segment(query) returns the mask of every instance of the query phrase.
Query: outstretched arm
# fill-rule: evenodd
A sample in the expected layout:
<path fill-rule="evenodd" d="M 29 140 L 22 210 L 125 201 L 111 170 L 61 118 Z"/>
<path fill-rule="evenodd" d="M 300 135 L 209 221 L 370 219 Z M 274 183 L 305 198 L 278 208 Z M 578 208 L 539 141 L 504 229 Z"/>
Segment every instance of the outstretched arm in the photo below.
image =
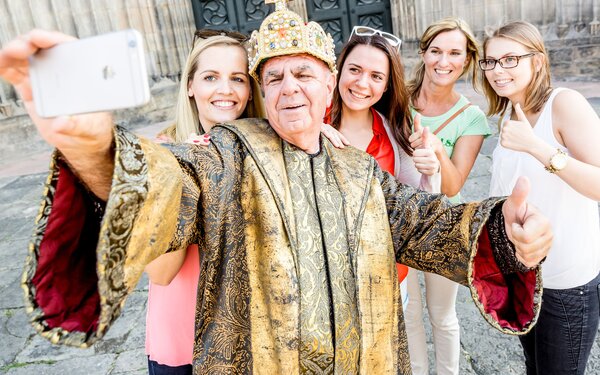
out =
<path fill-rule="evenodd" d="M 0 77 L 12 84 L 22 99 L 28 113 L 44 140 L 58 149 L 76 174 L 93 193 L 101 199 L 106 200 L 110 189 L 114 162 L 113 137 L 113 124 L 111 116 L 106 113 L 100 113 L 50 118 L 42 118 L 36 113 L 29 76 L 29 58 L 39 50 L 50 48 L 58 44 L 74 40 L 71 36 L 59 33 L 40 30 L 34 30 L 6 44 L 0 51 Z"/>
<path fill-rule="evenodd" d="M 481 202 L 458 205 L 452 205 L 441 195 L 428 194 L 398 183 L 391 177 L 376 171 L 385 196 L 392 237 L 397 261 L 414 268 L 438 274 L 469 287 L 475 302 L 484 317 L 495 327 L 506 333 L 520 334 L 529 331 L 535 321 L 540 308 L 541 274 L 539 267 L 529 268 L 544 258 L 551 238 L 549 222 L 532 207 L 527 207 L 521 196 L 488 199 Z M 536 240 L 533 236 L 534 232 L 546 237 L 545 242 L 532 245 Z M 528 213 L 523 218 L 523 207 L 524 203 Z M 523 259 L 526 263 L 521 263 L 518 259 Z"/>

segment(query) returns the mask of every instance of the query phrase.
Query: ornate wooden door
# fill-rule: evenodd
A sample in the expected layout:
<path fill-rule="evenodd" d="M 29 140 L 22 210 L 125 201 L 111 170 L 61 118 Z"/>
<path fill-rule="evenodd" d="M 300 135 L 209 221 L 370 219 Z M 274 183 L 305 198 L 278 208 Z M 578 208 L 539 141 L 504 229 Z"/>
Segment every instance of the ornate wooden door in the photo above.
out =
<path fill-rule="evenodd" d="M 194 15 L 195 23 L 197 29 L 208 28 L 217 29 L 236 30 L 248 34 L 259 28 L 262 21 L 269 13 L 273 11 L 274 6 L 265 4 L 264 0 L 192 0 L 192 7 Z"/>
<path fill-rule="evenodd" d="M 384 31 L 392 33 L 392 24 L 390 14 L 390 0 L 306 0 L 308 19 L 319 22 L 327 32 L 331 34 L 336 44 L 336 52 L 339 52 L 340 48 L 350 35 L 352 28 L 356 25 L 369 26 Z"/>
<path fill-rule="evenodd" d="M 389 0 L 305 0 L 309 20 L 319 22 L 327 32 L 331 34 L 336 44 L 336 51 L 339 52 L 341 46 L 348 38 L 353 26 L 358 25 L 368 26 L 392 33 L 392 29 Z M 273 5 L 268 5 L 262 0 L 192 0 L 192 6 L 194 14 L 196 28 L 230 29 L 240 31 L 249 34 L 253 30 L 258 29 L 262 20 L 274 9 Z"/>

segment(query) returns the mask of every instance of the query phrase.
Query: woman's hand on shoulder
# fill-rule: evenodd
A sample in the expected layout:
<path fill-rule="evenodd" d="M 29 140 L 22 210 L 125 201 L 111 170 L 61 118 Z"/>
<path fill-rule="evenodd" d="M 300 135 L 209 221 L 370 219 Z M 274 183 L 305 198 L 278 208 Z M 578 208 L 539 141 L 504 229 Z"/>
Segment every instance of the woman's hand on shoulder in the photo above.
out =
<path fill-rule="evenodd" d="M 344 135 L 332 126 L 326 123 L 322 123 L 321 128 L 321 133 L 337 148 L 343 148 L 348 145 L 350 145 L 350 143 Z"/>
<path fill-rule="evenodd" d="M 184 143 L 188 143 L 203 146 L 208 146 L 210 143 L 210 135 L 207 133 L 200 135 L 196 133 L 190 133 L 190 134 Z"/>
<path fill-rule="evenodd" d="M 173 139 L 166 134 L 162 133 L 156 136 L 154 141 L 157 143 L 161 144 L 164 143 L 172 143 L 173 141 Z"/>

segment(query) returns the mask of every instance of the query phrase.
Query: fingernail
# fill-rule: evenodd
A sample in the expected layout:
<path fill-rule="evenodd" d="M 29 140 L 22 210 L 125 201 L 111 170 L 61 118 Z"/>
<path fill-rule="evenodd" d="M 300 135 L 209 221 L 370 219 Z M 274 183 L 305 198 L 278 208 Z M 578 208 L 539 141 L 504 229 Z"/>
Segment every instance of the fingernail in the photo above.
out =
<path fill-rule="evenodd" d="M 196 139 L 195 139 L 191 142 L 195 143 L 199 143 L 200 141 Z"/>

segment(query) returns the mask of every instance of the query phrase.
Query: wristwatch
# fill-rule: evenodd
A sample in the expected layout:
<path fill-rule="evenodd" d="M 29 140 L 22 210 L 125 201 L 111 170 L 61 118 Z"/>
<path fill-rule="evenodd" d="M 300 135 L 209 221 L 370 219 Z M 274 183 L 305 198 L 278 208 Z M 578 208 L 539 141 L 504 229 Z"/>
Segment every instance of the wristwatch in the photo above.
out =
<path fill-rule="evenodd" d="M 557 152 L 550 157 L 549 161 L 549 165 L 545 167 L 546 170 L 551 173 L 555 173 L 565 168 L 567 164 L 568 160 L 568 155 L 563 151 L 557 148 Z"/>

